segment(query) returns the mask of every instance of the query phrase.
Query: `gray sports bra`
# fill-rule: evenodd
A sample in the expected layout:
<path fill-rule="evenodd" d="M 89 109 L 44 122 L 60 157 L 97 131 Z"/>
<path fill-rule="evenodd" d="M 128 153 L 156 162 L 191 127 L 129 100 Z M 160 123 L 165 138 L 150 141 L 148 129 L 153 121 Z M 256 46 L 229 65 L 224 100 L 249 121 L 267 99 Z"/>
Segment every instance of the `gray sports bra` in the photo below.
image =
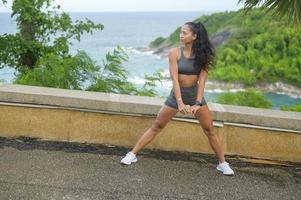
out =
<path fill-rule="evenodd" d="M 185 58 L 183 51 L 183 47 L 180 47 L 180 59 L 178 61 L 178 74 L 195 75 L 199 75 L 200 72 L 201 71 L 194 67 L 194 60 L 195 56 L 194 56 L 190 58 Z"/>

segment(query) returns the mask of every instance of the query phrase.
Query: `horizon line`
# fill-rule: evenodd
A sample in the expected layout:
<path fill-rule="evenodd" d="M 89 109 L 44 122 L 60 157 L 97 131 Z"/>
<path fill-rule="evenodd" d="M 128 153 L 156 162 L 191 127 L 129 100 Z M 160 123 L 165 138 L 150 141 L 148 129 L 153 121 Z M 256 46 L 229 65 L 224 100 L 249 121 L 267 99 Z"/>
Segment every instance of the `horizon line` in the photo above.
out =
<path fill-rule="evenodd" d="M 217 12 L 234 11 L 238 11 L 236 10 L 201 10 L 203 11 L 198 10 L 194 10 L 188 11 L 190 10 L 184 11 L 186 10 L 170 11 L 169 10 L 163 11 L 145 11 L 66 11 L 58 10 L 58 12 L 62 12 L 77 13 L 139 13 L 158 12 Z M 12 13 L 12 11 L 0 11 L 0 13 Z"/>

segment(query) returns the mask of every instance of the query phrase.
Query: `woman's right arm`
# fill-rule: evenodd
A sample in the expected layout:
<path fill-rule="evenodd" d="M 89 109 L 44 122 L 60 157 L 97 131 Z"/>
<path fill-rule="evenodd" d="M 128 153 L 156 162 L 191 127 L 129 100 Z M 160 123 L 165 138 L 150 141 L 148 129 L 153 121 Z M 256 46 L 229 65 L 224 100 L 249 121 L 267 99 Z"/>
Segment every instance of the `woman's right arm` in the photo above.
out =
<path fill-rule="evenodd" d="M 179 111 L 184 114 L 187 114 L 189 111 L 185 104 L 183 103 L 181 95 L 180 87 L 178 79 L 178 66 L 177 62 L 178 54 L 178 49 L 176 48 L 172 48 L 169 52 L 169 69 L 173 85 L 173 89 L 177 102 Z"/>

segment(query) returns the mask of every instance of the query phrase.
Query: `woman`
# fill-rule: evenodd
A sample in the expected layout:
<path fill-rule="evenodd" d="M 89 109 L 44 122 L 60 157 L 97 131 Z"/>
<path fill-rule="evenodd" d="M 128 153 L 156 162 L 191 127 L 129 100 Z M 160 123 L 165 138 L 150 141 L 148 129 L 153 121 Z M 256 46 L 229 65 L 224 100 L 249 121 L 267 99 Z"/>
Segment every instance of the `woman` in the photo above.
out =
<path fill-rule="evenodd" d="M 225 160 L 223 150 L 219 139 L 217 135 L 214 131 L 213 122 L 204 95 L 205 82 L 207 77 L 209 66 L 212 66 L 214 55 L 214 50 L 211 44 L 206 30 L 203 24 L 199 23 L 187 22 L 181 28 L 180 37 L 180 41 L 182 45 L 180 48 L 172 48 L 169 53 L 169 68 L 173 84 L 173 88 L 157 116 L 152 125 L 139 140 L 134 147 L 121 161 L 122 164 L 130 165 L 132 163 L 137 161 L 136 155 L 142 148 L 153 140 L 155 136 L 159 133 L 178 111 L 184 114 L 193 114 L 199 120 L 203 130 L 207 136 L 211 146 L 217 156 L 219 163 L 216 169 L 226 175 L 234 175 L 233 171 Z"/>

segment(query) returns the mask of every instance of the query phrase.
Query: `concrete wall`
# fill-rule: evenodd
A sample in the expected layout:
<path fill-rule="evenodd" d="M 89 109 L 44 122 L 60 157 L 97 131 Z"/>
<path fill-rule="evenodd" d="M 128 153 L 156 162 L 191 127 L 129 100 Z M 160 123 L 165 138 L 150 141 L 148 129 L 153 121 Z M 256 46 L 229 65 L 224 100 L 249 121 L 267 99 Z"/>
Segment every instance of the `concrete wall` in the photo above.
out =
<path fill-rule="evenodd" d="M 43 139 L 82 142 L 108 144 L 121 146 L 132 147 L 139 138 L 150 126 L 165 99 L 159 98 L 132 96 L 50 88 L 7 84 L 1 84 L 0 89 L 0 137 L 16 137 L 20 136 L 35 137 Z M 262 109 L 238 106 L 225 105 L 207 102 L 213 118 L 215 130 L 221 139 L 224 148 L 227 154 L 242 155 L 251 157 L 284 161 L 301 162 L 301 113 Z M 146 147 L 167 150 L 176 150 L 194 152 L 213 153 L 198 121 L 192 117 L 177 114 L 162 132 L 153 142 Z"/>

